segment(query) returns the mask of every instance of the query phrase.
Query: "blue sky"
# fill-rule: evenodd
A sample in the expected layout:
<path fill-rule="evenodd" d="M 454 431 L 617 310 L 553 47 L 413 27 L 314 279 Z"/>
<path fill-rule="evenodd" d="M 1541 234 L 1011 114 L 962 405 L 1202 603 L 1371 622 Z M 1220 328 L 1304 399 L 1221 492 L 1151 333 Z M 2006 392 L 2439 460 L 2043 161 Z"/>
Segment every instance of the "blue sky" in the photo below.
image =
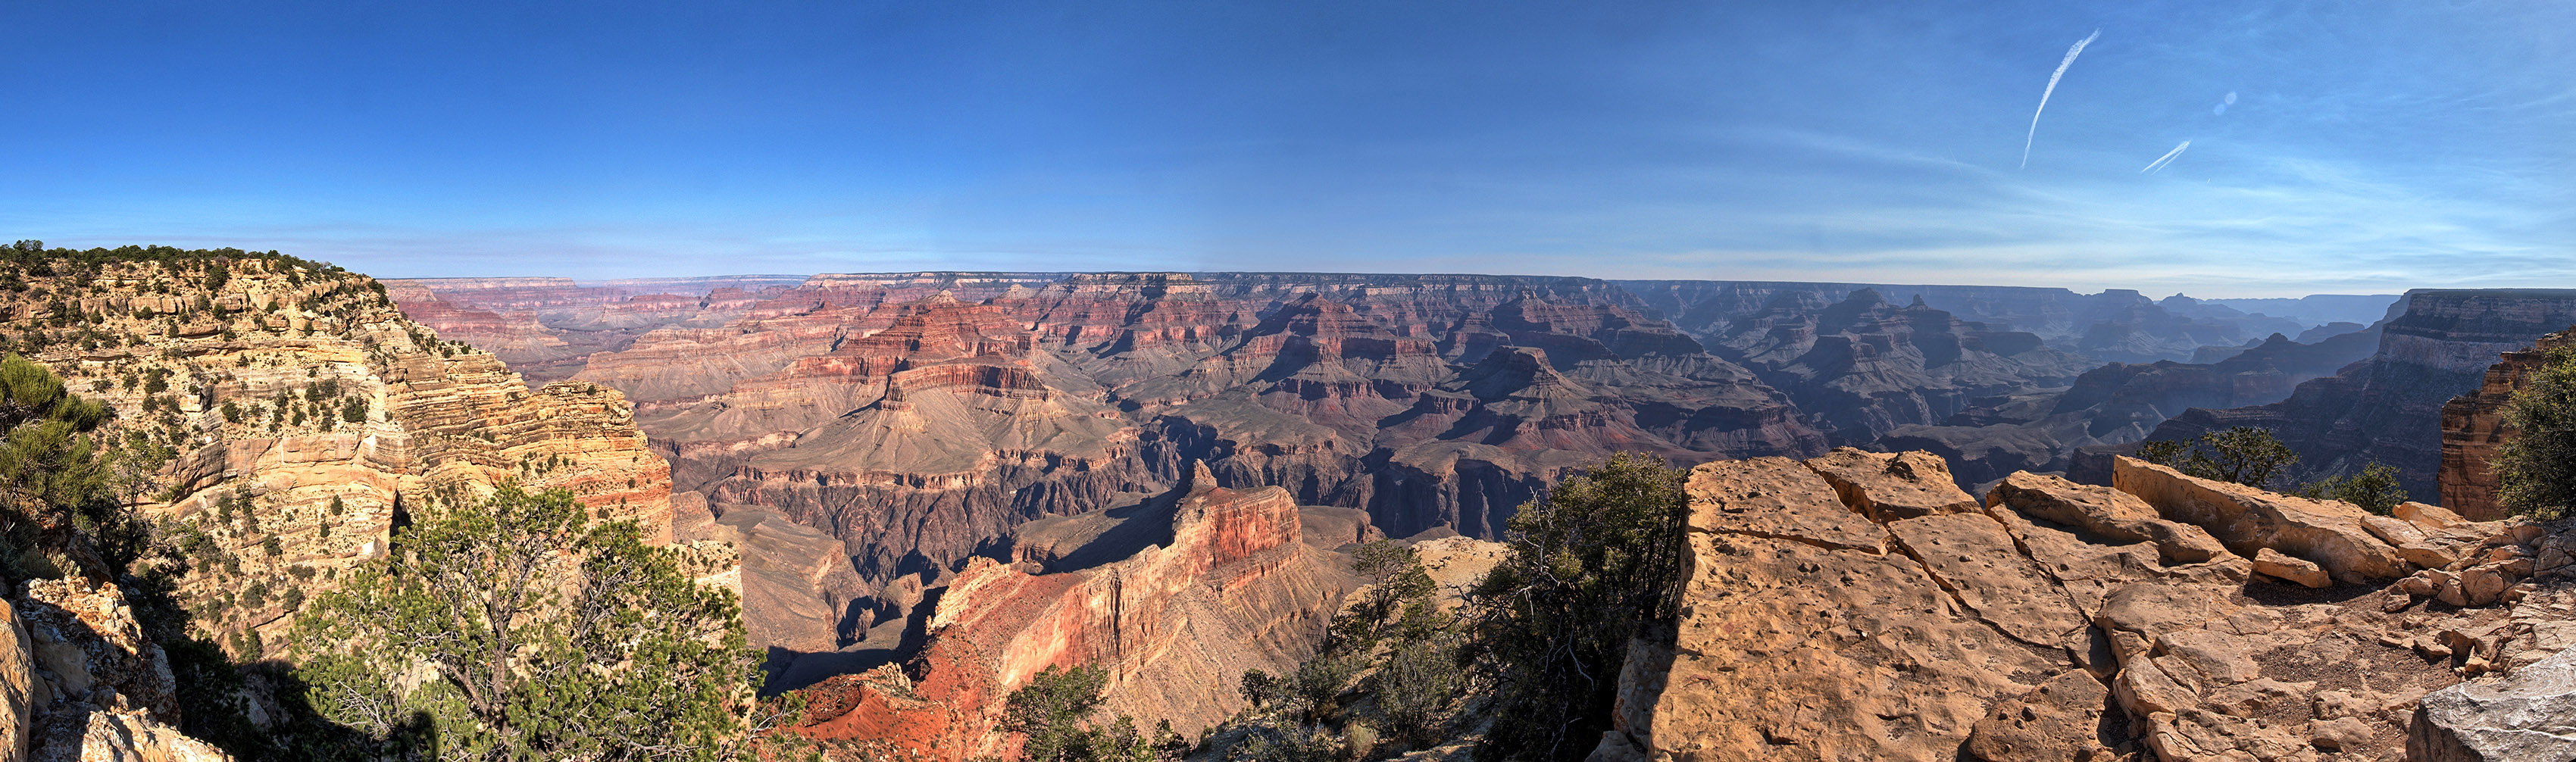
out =
<path fill-rule="evenodd" d="M 9 52 L 0 58 L 0 235 L 81 246 L 146 242 L 284 250 L 388 277 L 491 275 L 639 276 L 937 269 L 1418 271 L 2040 285 L 2243 297 L 2461 286 L 2576 286 L 2576 3 L 2404 2 L 2182 3 L 1819 3 L 751 3 L 726 5 L 13 3 L 0 7 Z M 2070 44 L 2100 30 L 2056 87 L 2020 167 L 2035 105 Z M 2155 172 L 2140 171 L 2187 139 L 2190 147 Z"/>

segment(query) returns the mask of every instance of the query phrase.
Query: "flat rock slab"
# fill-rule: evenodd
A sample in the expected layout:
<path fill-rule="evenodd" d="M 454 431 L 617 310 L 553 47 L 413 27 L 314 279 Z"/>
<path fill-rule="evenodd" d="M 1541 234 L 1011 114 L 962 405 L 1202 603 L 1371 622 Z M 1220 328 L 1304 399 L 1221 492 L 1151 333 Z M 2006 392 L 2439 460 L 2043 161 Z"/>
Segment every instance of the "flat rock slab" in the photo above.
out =
<path fill-rule="evenodd" d="M 1845 503 L 1881 522 L 1931 515 L 1976 511 L 1980 503 L 1958 488 L 1945 460 L 1928 452 L 1876 453 L 1845 447 L 1804 463 L 1831 484 Z"/>
<path fill-rule="evenodd" d="M 2496 679 L 2462 683 L 2425 695 L 2415 715 L 2406 744 L 2410 762 L 2452 762 L 2555 761 L 2576 759 L 2576 649 L 2570 649 Z"/>
<path fill-rule="evenodd" d="M 1790 539 L 1831 548 L 1864 550 L 1873 553 L 1884 552 L 1889 536 L 1877 525 L 1845 505 L 1828 482 L 1798 462 L 1778 456 L 1746 460 L 1711 462 L 1692 469 L 1686 487 L 1691 500 L 1690 528 L 1696 532 L 1718 532 Z"/>
<path fill-rule="evenodd" d="M 1887 525 L 1906 551 L 1922 563 L 1980 617 L 2025 643 L 2054 646 L 2069 643 L 2089 622 L 2062 590 L 2016 550 L 2012 536 L 1994 519 L 1982 513 L 1950 513 L 1900 520 Z"/>

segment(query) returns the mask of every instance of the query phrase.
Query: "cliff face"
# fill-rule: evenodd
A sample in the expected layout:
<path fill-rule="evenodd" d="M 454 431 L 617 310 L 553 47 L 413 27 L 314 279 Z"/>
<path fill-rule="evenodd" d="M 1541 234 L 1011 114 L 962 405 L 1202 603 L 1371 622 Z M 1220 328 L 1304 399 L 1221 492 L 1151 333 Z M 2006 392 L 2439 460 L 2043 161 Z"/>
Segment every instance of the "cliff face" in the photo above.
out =
<path fill-rule="evenodd" d="M 1733 321 L 1711 339 L 1717 352 L 1754 370 L 1767 384 L 1783 390 L 1837 443 L 1868 443 L 1898 426 L 1940 423 L 1968 409 L 1974 400 L 2025 393 L 2066 385 L 2093 364 L 2085 359 L 2043 346 L 2038 336 L 2026 332 L 1992 331 L 1916 301 L 1910 306 L 1891 305 L 1872 289 L 1859 289 L 1838 303 L 1826 304 L 1810 292 L 1785 292 L 1759 311 Z"/>
<path fill-rule="evenodd" d="M 1285 491 L 1275 486 L 1241 491 L 1212 486 L 1215 478 L 1201 467 L 1188 487 L 1114 517 L 1099 513 L 1032 524 L 1014 545 L 1012 564 L 979 557 L 948 584 L 928 622 L 928 643 L 908 665 L 833 678 L 805 690 L 813 709 L 790 731 L 820 740 L 874 742 L 926 759 L 958 760 L 1008 753 L 1017 741 L 998 730 L 1003 699 L 1041 670 L 1090 664 L 1109 670 L 1108 709 L 1144 718 L 1166 718 L 1186 737 L 1242 708 L 1235 684 L 1246 669 L 1289 673 L 1321 643 L 1324 625 L 1352 585 L 1338 554 L 1303 543 L 1299 510 Z"/>
<path fill-rule="evenodd" d="M 1889 456 L 1846 451 L 1804 463 L 1778 458 L 1709 463 L 1694 469 L 1682 615 L 1670 628 L 1633 644 L 1621 676 L 1617 725 L 1593 760 L 1690 758 L 1816 760 L 2156 760 L 2396 758 L 2407 745 L 2417 698 L 2483 672 L 2530 665 L 2576 643 L 2556 625 L 2570 594 L 2542 584 L 2576 575 L 2566 552 L 2576 537 L 2535 526 L 2468 522 L 2435 507 L 2406 503 L 2395 517 L 2187 477 L 2164 468 L 2120 458 L 2112 488 L 2019 472 L 1977 502 L 1949 485 L 1928 454 Z M 1907 468 L 1869 468 L 1867 460 L 1916 459 Z"/>
<path fill-rule="evenodd" d="M 2275 333 L 2297 334 L 2310 324 L 2278 316 L 2240 311 L 2223 300 L 2200 301 L 2179 296 L 2152 301 L 2136 291 L 2116 289 L 2088 295 L 2057 288 L 1724 281 L 1615 281 L 1637 297 L 1639 306 L 1655 309 L 1689 334 L 1705 339 L 1736 332 L 1733 326 L 1783 298 L 1811 299 L 1826 304 L 1841 302 L 1863 288 L 1897 304 L 1920 298 L 1926 306 L 1996 330 L 2026 332 L 2038 336 L 2051 347 L 2102 362 L 2191 361 L 2198 348 L 2213 345 L 2237 345 Z"/>
<path fill-rule="evenodd" d="M 2193 408 L 2229 408 L 2270 403 L 2289 397 L 2300 383 L 2324 377 L 2371 355 L 2379 341 L 2376 329 L 2333 335 L 2305 345 L 2278 335 L 2207 365 L 2161 361 L 2150 364 L 2110 364 L 2084 372 L 2064 391 L 1994 397 L 1935 425 L 1900 425 L 1874 443 L 1879 449 L 1930 451 L 1951 459 L 1963 486 L 1990 483 L 2018 470 L 2067 471 L 2082 448 L 2125 444 L 2145 439 L 2158 425 Z"/>
<path fill-rule="evenodd" d="M 598 516 L 639 520 L 650 538 L 670 542 L 671 495 L 668 463 L 649 449 L 622 394 L 599 385 L 564 381 L 532 389 L 493 356 L 441 338 L 405 318 L 364 276 L 250 257 L 229 262 L 218 279 L 201 265 L 121 261 L 89 273 L 70 273 L 1 304 L 13 332 L 46 340 L 31 356 L 54 367 L 72 389 L 116 410 L 103 436 L 124 458 L 118 486 L 136 512 L 162 522 L 171 541 L 187 548 L 193 563 L 178 595 L 202 626 L 241 658 L 255 658 L 287 629 L 300 602 L 333 583 L 345 567 L 384 554 L 397 510 L 426 510 L 433 495 L 476 496 L 511 478 L 533 489 L 566 488 Z"/>
<path fill-rule="evenodd" d="M 665 326 L 713 327 L 738 316 L 760 299 L 755 294 L 797 284 L 804 279 L 793 276 L 725 276 L 721 277 L 636 279 L 581 283 L 563 278 L 462 278 L 387 280 L 387 293 L 411 320 L 429 327 L 447 339 L 465 342 L 499 357 L 532 380 L 541 382 L 565 379 L 581 372 L 590 353 L 623 349 L 645 332 Z"/>
<path fill-rule="evenodd" d="M 2150 438 L 2184 440 L 2212 430 L 2245 425 L 2268 427 L 2303 458 L 2298 467 L 2303 474 L 2353 473 L 2373 460 L 2397 467 L 2405 490 L 2421 499 L 2442 495 L 2438 483 L 2443 405 L 2455 397 L 2479 389 L 2488 369 L 2502 353 L 2523 349 L 2542 336 L 2576 323 L 2576 290 L 2420 290 L 2409 293 L 2405 313 L 2387 323 L 2372 358 L 2330 376 L 2301 384 L 2287 400 L 2260 406 L 2189 411 L 2157 427 Z"/>
<path fill-rule="evenodd" d="M 2451 399 L 2441 407 L 2441 444 L 2438 482 L 2443 506 L 2473 519 L 2496 519 L 2507 514 L 2497 499 L 2499 480 L 2491 465 L 2504 442 L 2514 434 L 2502 419 L 2513 394 L 2529 386 L 2528 374 L 2542 365 L 2552 349 L 2576 344 L 2576 329 L 2546 335 L 2524 350 L 2503 352 L 2501 361 L 2487 368 L 2482 384 L 2475 390 Z"/>

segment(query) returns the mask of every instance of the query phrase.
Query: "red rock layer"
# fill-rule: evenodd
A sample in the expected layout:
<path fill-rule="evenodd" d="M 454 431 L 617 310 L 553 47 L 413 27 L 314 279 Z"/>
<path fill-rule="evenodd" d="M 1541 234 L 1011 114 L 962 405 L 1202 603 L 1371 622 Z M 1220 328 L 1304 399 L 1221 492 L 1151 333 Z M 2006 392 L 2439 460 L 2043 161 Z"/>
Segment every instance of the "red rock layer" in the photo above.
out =
<path fill-rule="evenodd" d="M 1302 543 L 1299 513 L 1286 491 L 1274 487 L 1242 491 L 1213 487 L 1203 468 L 1195 486 L 1158 511 L 1127 520 L 1169 522 L 1170 539 L 1099 566 L 1049 571 L 1034 561 L 1008 565 L 980 558 L 950 583 L 931 620 L 928 645 L 900 676 L 883 673 L 838 677 L 807 690 L 814 703 L 796 732 L 818 739 L 873 741 L 933 759 L 953 760 L 1010 753 L 1017 741 L 997 731 L 1002 699 L 1043 669 L 1092 664 L 1110 671 L 1109 709 L 1143 718 L 1168 718 L 1185 735 L 1211 725 L 1239 709 L 1243 699 L 1231 689 L 1244 670 L 1288 671 L 1313 649 L 1348 582 L 1326 562 L 1333 556 Z"/>
<path fill-rule="evenodd" d="M 2529 374 L 2543 364 L 2551 350 L 2576 344 L 2576 328 L 2542 337 L 2527 349 L 2502 353 L 2502 360 L 2489 367 L 2480 388 L 2449 400 L 2441 409 L 2441 455 L 2438 479 L 2442 506 L 2473 520 L 2490 520 L 2504 517 L 2507 509 L 2498 502 L 2499 479 L 2491 466 L 2502 446 L 2514 433 L 2502 418 L 2515 393 L 2529 386 Z"/>

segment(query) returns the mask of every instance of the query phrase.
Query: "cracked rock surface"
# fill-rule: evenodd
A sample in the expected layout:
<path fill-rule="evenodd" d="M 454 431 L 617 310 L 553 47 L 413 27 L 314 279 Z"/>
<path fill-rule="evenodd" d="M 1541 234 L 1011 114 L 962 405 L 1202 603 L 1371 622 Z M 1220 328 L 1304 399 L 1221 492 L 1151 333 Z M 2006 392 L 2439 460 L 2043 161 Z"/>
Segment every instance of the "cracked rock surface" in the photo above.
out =
<path fill-rule="evenodd" d="M 1807 462 L 1774 457 L 1703 464 L 1690 473 L 1689 561 L 1678 621 L 1634 645 L 1623 673 L 1619 714 L 1598 758 L 1837 760 L 2273 760 L 2523 759 L 2529 756 L 2408 756 L 2409 734 L 2428 730 L 2416 707 L 2440 718 L 2445 694 L 2518 688 L 2452 688 L 2468 677 L 2522 668 L 2507 681 L 2566 661 L 2564 681 L 2576 686 L 2576 654 L 2542 662 L 2575 643 L 2576 526 L 2467 521 L 2432 506 L 2409 504 L 2385 518 L 2339 502 L 2311 501 L 2196 478 L 2122 458 L 2112 487 L 2076 484 L 2054 476 L 2013 473 L 1980 501 L 1953 489 L 1939 457 L 1842 451 Z M 2576 726 L 2570 707 L 2526 701 L 2546 721 Z"/>

